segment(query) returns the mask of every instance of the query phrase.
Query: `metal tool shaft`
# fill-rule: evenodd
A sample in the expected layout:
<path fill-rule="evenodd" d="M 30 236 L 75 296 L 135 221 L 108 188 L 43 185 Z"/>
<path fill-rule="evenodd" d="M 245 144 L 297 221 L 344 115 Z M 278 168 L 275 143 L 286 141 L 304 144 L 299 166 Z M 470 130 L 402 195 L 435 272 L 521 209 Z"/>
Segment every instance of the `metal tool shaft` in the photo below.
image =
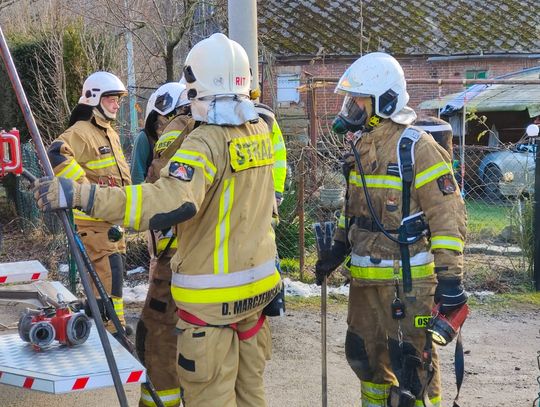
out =
<path fill-rule="evenodd" d="M 53 176 L 54 174 L 51 164 L 48 159 L 46 151 L 21 82 L 17 72 L 3 32 L 0 26 L 0 53 L 4 62 L 7 72 L 15 92 L 25 120 L 36 148 L 38 156 L 43 167 L 46 175 Z M 82 284 L 88 300 L 89 305 L 93 315 L 100 315 L 96 298 L 92 290 L 80 251 L 78 249 L 75 241 L 74 232 L 68 218 L 67 211 L 60 211 L 58 214 L 60 218 L 68 240 L 70 248 L 78 268 Z M 122 407 L 128 407 L 127 399 L 119 372 L 103 322 L 100 318 L 94 318 L 96 327 L 98 332 L 109 367 L 119 402 Z"/>
<path fill-rule="evenodd" d="M 322 395 L 322 406 L 327 407 L 327 393 L 328 389 L 327 380 L 327 277 L 324 277 L 321 287 L 321 350 L 322 354 L 321 361 Z"/>

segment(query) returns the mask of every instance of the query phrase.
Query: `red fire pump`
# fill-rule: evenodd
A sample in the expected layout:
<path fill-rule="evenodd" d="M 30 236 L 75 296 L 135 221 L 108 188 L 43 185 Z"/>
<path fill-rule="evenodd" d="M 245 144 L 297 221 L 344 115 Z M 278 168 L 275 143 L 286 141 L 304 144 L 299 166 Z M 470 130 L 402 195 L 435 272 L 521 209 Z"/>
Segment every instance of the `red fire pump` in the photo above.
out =
<path fill-rule="evenodd" d="M 2 177 L 8 173 L 13 173 L 17 175 L 21 175 L 23 170 L 22 165 L 22 161 L 20 139 L 20 135 L 17 129 L 14 128 L 8 132 L 0 129 L 0 177 Z"/>
<path fill-rule="evenodd" d="M 72 346 L 82 344 L 88 339 L 91 328 L 91 323 L 89 318 L 83 311 L 72 311 L 69 305 L 64 302 L 59 302 L 56 306 L 35 310 L 27 309 L 22 315 L 19 320 L 18 329 L 19 335 L 23 341 L 31 343 L 36 351 L 38 351 L 50 345 L 55 339 L 64 345 Z"/>

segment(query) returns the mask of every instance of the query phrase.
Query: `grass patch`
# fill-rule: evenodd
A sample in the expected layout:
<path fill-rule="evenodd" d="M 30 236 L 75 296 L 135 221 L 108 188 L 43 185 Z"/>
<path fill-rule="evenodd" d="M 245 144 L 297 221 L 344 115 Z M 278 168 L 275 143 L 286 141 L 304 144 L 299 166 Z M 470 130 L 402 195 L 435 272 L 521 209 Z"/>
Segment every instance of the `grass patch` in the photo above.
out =
<path fill-rule="evenodd" d="M 292 296 L 286 295 L 286 308 L 291 311 L 298 310 L 307 310 L 305 309 L 313 310 L 320 309 L 321 303 L 321 299 L 319 296 L 307 297 Z M 341 295 L 329 295 L 327 301 L 327 306 L 329 310 L 346 310 L 348 302 L 348 297 Z"/>
<path fill-rule="evenodd" d="M 529 292 L 525 293 L 509 293 L 493 295 L 480 298 L 476 296 L 471 296 L 468 301 L 468 303 L 473 309 L 477 308 L 491 311 L 504 310 L 525 310 L 536 311 L 540 306 L 540 292 Z"/>
<path fill-rule="evenodd" d="M 467 201 L 466 205 L 468 217 L 467 228 L 468 233 L 471 237 L 474 236 L 482 238 L 487 238 L 494 237 L 500 234 L 503 229 L 510 224 L 509 218 L 512 208 L 501 203 L 497 204 L 490 204 L 482 202 L 472 201 Z"/>

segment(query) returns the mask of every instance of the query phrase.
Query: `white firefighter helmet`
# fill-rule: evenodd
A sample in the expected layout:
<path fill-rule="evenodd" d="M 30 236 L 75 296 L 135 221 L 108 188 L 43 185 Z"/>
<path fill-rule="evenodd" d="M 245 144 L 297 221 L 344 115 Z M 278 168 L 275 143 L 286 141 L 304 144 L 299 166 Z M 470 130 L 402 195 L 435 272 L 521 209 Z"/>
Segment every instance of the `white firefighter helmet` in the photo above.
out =
<path fill-rule="evenodd" d="M 106 96 L 117 95 L 122 96 L 127 94 L 127 90 L 122 82 L 118 77 L 111 73 L 102 71 L 98 71 L 90 75 L 85 81 L 83 85 L 82 94 L 79 100 L 79 104 L 83 104 L 91 106 L 99 106 L 101 97 Z"/>
<path fill-rule="evenodd" d="M 198 43 L 191 49 L 186 58 L 183 70 L 185 79 L 187 83 L 188 95 L 189 99 L 199 99 L 207 96 L 228 95 L 243 95 L 249 97 L 251 78 L 251 74 L 248 56 L 243 47 L 223 34 L 216 33 Z"/>
<path fill-rule="evenodd" d="M 351 97 L 372 97 L 374 105 L 374 113 L 382 118 L 390 118 L 394 114 L 401 111 L 406 105 L 409 99 L 409 96 L 406 90 L 406 83 L 403 69 L 395 58 L 388 54 L 380 52 L 373 52 L 365 55 L 358 59 L 347 69 L 340 79 L 334 92 Z"/>
<path fill-rule="evenodd" d="M 152 111 L 156 111 L 160 115 L 165 116 L 172 112 L 178 107 L 186 105 L 190 103 L 187 97 L 187 93 L 186 86 L 178 82 L 171 82 L 160 86 L 149 98 L 146 106 L 145 119 L 146 120 Z"/>

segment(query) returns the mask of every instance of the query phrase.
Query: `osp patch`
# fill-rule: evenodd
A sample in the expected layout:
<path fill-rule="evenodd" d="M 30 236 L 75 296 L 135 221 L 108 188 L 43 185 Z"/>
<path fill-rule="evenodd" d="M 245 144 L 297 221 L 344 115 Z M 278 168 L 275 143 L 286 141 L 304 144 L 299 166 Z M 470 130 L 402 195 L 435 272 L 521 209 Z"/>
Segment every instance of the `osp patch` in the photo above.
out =
<path fill-rule="evenodd" d="M 452 174 L 446 174 L 444 175 L 443 175 L 437 179 L 437 183 L 440 190 L 444 195 L 448 195 L 453 194 L 456 190 L 456 185 Z"/>
<path fill-rule="evenodd" d="M 418 315 L 414 317 L 414 324 L 415 328 L 423 328 L 427 327 L 427 326 L 431 320 L 431 315 Z"/>
<path fill-rule="evenodd" d="M 180 180 L 185 181 L 191 181 L 193 177 L 194 172 L 194 168 L 192 166 L 182 163 L 176 162 L 172 162 L 169 167 L 169 175 Z"/>

